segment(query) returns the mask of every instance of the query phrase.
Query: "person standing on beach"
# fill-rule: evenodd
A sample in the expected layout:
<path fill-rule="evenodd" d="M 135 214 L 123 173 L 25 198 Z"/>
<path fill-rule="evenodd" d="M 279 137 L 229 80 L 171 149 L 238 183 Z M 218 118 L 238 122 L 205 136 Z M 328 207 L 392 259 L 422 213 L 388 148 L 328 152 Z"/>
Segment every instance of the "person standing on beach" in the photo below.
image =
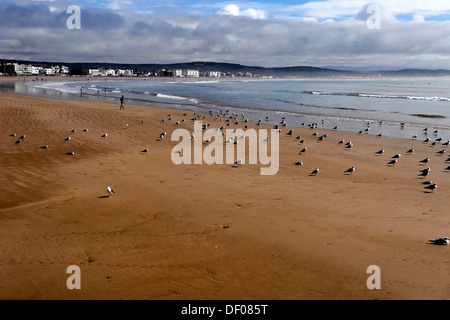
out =
<path fill-rule="evenodd" d="M 120 99 L 120 110 L 124 109 L 124 97 L 122 94 L 122 97 Z"/>

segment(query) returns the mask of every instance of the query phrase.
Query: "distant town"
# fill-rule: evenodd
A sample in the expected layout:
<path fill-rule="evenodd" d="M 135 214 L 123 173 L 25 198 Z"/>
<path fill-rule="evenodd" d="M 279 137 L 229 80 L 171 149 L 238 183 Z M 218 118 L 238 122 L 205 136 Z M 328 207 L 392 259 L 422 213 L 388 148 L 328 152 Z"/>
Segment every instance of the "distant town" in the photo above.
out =
<path fill-rule="evenodd" d="M 82 63 L 38 62 L 0 59 L 0 76 L 33 76 L 37 77 L 68 76 L 103 77 L 134 77 L 173 78 L 231 78 L 238 77 L 267 79 L 282 78 L 357 78 L 412 77 L 450 77 L 450 70 L 442 69 L 433 70 L 429 69 L 408 69 L 367 71 L 359 70 L 338 69 L 327 67 L 296 66 L 288 67 L 271 67 L 249 66 L 231 63 L 207 62 L 202 61 L 170 64 L 130 64 L 108 63 Z"/>
<path fill-rule="evenodd" d="M 189 69 L 167 69 L 165 68 L 148 72 L 144 72 L 131 69 L 123 69 L 107 68 L 101 66 L 90 68 L 85 70 L 86 74 L 83 75 L 95 77 L 163 77 L 186 78 L 195 78 L 206 77 L 210 78 L 233 77 L 253 77 L 253 74 L 249 72 L 239 72 L 235 73 L 218 71 L 214 70 L 208 71 L 204 71 Z M 3 64 L 3 72 L 0 72 L 0 76 L 69 76 L 73 74 L 68 66 L 62 65 L 48 66 L 28 64 L 14 63 L 9 62 Z"/>

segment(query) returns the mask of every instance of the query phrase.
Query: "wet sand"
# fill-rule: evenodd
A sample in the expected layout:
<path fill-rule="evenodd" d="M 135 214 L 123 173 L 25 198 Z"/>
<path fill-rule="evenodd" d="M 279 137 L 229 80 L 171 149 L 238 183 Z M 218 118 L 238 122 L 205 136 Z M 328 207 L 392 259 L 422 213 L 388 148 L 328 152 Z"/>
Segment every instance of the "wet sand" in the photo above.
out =
<path fill-rule="evenodd" d="M 445 172 L 447 155 L 439 156 L 435 152 L 446 148 L 407 139 L 398 139 L 322 129 L 295 128 L 293 137 L 286 136 L 287 128 L 280 134 L 280 167 L 277 175 L 260 176 L 261 165 L 174 165 L 170 157 L 177 142 L 170 141 L 171 133 L 180 127 L 193 131 L 192 113 L 176 110 L 126 105 L 126 111 L 119 110 L 119 104 L 51 99 L 0 93 L 0 248 L 0 299 L 7 299 L 261 299 L 273 300 L 328 299 L 447 299 L 450 292 L 448 247 L 427 244 L 428 240 L 449 235 L 448 205 L 449 172 Z M 81 268 L 81 290 L 68 290 L 66 268 L 75 264 Z M 377 264 L 381 270 L 381 290 L 368 290 L 366 268 Z M 430 156 L 431 175 L 425 178 L 417 177 L 418 171 L 426 168 L 418 162 Z M 429 194 L 421 183 L 429 179 L 438 182 L 438 189 Z M 294 138 L 300 133 L 306 141 L 307 154 L 297 155 L 302 148 Z M 216 128 L 226 124 L 206 114 L 205 122 Z M 402 153 L 398 165 L 388 166 L 389 157 Z M 351 140 L 355 146 L 347 150 L 337 142 L 342 139 Z M 316 131 L 329 136 L 322 143 L 310 135 Z M 107 198 L 106 186 L 111 186 L 117 193 Z M 353 165 L 357 170 L 349 176 L 343 172 Z M 315 167 L 321 168 L 318 176 L 309 176 Z M 13 144 L 20 135 L 27 135 L 19 145 Z M 267 126 L 249 124 L 249 128 L 272 128 Z M 385 148 L 384 156 L 376 156 L 374 152 Z M 160 132 L 167 132 L 166 138 L 158 142 Z M 404 154 L 411 146 L 416 149 L 412 155 Z M 292 166 L 298 160 L 304 161 L 304 166 Z M 161 122 L 170 113 L 173 121 Z M 174 123 L 184 118 L 188 120 L 178 125 Z M 73 149 L 75 156 L 65 155 Z M 150 153 L 140 153 L 147 147 Z"/>

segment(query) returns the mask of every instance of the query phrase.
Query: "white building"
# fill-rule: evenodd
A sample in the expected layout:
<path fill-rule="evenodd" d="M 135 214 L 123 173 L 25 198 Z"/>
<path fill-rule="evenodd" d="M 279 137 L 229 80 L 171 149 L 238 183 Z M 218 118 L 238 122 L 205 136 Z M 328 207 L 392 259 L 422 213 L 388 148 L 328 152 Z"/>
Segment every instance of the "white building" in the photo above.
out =
<path fill-rule="evenodd" d="M 207 77 L 212 77 L 216 78 L 221 77 L 221 72 L 217 71 L 208 71 L 206 74 Z"/>
<path fill-rule="evenodd" d="M 183 70 L 179 69 L 176 69 L 172 70 L 173 77 L 179 77 L 179 78 L 183 77 Z"/>
<path fill-rule="evenodd" d="M 13 64 L 7 64 L 7 66 L 6 67 L 9 73 L 15 74 L 19 76 L 27 75 L 31 75 L 32 73 L 32 66 L 30 65 L 26 65 L 15 63 L 11 63 Z"/>
<path fill-rule="evenodd" d="M 107 71 L 106 69 L 106 76 L 114 76 L 112 77 L 116 76 L 116 70 L 112 69 L 108 69 Z"/>
<path fill-rule="evenodd" d="M 41 75 L 39 74 L 43 73 L 43 68 L 41 67 L 32 66 L 32 69 L 31 74 L 34 75 Z"/>
<path fill-rule="evenodd" d="M 186 69 L 188 70 L 183 70 L 183 75 L 184 77 L 193 78 L 198 78 L 200 75 L 199 70 L 192 70 Z"/>
<path fill-rule="evenodd" d="M 97 68 L 95 69 L 89 69 L 89 76 L 101 76 L 102 74 L 101 75 L 101 70 Z"/>
<path fill-rule="evenodd" d="M 124 70 L 120 69 L 116 71 L 116 75 L 118 76 L 133 77 L 134 75 L 134 74 L 133 70 L 128 69 Z"/>
<path fill-rule="evenodd" d="M 56 74 L 55 69 L 50 67 L 51 68 L 46 68 L 44 69 L 45 75 L 54 75 Z"/>

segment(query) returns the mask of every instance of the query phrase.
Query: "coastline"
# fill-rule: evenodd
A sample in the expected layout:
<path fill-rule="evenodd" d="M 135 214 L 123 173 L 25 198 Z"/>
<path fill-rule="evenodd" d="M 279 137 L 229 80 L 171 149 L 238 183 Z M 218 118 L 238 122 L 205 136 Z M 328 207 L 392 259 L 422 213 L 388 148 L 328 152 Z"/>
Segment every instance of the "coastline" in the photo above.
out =
<path fill-rule="evenodd" d="M 238 113 L 245 113 L 251 122 L 269 116 L 269 120 L 266 124 L 274 125 L 278 123 L 277 117 L 285 116 L 290 119 L 289 124 L 295 127 L 303 127 L 301 123 L 320 123 L 323 119 L 329 124 L 328 129 L 338 126 L 340 131 L 349 132 L 359 132 L 364 130 L 368 122 L 374 125 L 369 135 L 382 134 L 386 136 L 410 139 L 413 135 L 417 135 L 421 138 L 421 131 L 425 126 L 439 130 L 443 139 L 450 140 L 450 127 L 438 119 L 445 119 L 445 117 L 425 114 L 411 114 L 415 119 L 404 119 L 400 120 L 395 118 L 395 112 L 391 114 L 392 118 L 378 118 L 368 113 L 355 115 L 347 112 L 341 115 L 328 115 L 311 109 L 306 111 L 284 110 L 267 110 L 263 108 L 253 107 L 228 105 L 222 101 L 218 105 L 215 101 L 189 96 L 175 96 L 171 99 L 172 92 L 162 98 L 158 94 L 142 93 L 125 90 L 124 92 L 116 91 L 110 86 L 109 91 L 93 93 L 89 85 L 84 86 L 83 95 L 71 90 L 53 88 L 52 84 L 65 83 L 69 84 L 77 81 L 67 81 L 69 77 L 53 77 L 47 77 L 58 81 L 50 81 L 48 88 L 45 82 L 38 81 L 36 86 L 31 83 L 35 81 L 0 82 L 0 91 L 9 92 L 15 92 L 20 94 L 69 100 L 94 101 L 115 103 L 123 93 L 129 103 L 147 106 L 199 112 L 226 110 Z M 145 78 L 124 78 L 112 77 L 106 78 L 102 77 L 90 78 L 84 77 L 77 82 L 89 83 L 91 80 L 104 90 L 109 86 L 98 85 L 102 82 L 113 81 L 145 81 Z M 182 82 L 191 81 L 205 82 L 205 79 L 180 78 L 148 78 L 149 81 L 167 81 L 171 83 L 176 80 Z M 211 78 L 207 81 L 252 81 L 250 78 L 222 79 Z M 273 79 L 255 79 L 254 81 L 277 81 Z M 294 81 L 311 81 L 311 79 L 290 79 Z M 287 79 L 277 79 L 282 82 Z M 357 79 L 348 79 L 349 82 Z M 382 125 L 378 124 L 382 119 Z M 320 81 L 325 79 L 315 79 Z"/>
<path fill-rule="evenodd" d="M 446 299 L 448 291 L 445 248 L 427 245 L 427 240 L 447 235 L 450 218 L 446 215 L 449 202 L 445 192 L 450 187 L 443 157 L 435 154 L 438 149 L 417 141 L 329 130 L 320 127 L 316 130 L 329 136 L 326 141 L 318 142 L 310 135 L 315 131 L 306 128 L 286 127 L 280 137 L 280 170 L 276 176 L 264 177 L 259 174 L 259 165 L 174 165 L 170 159 L 175 142 L 170 141 L 171 133 L 178 128 L 193 129 L 190 120 L 178 126 L 173 121 L 193 117 L 190 111 L 127 105 L 125 111 L 120 111 L 117 104 L 107 102 L 63 100 L 6 93 L 0 93 L 1 126 L 0 161 L 2 170 L 0 204 L 0 239 L 4 252 L 0 266 L 0 299 L 207 299 L 284 299 L 288 300 L 311 299 Z M 432 180 L 439 182 L 439 190 L 426 194 L 417 172 L 424 168 L 418 161 L 426 157 L 431 157 Z M 66 267 L 78 264 L 82 271 L 82 290 L 72 292 L 66 288 Z M 381 266 L 382 290 L 368 290 L 366 268 L 371 265 Z M 299 142 L 284 135 L 290 129 L 303 136 L 309 149 L 308 154 L 298 156 Z M 395 167 L 386 165 L 391 156 L 399 152 L 404 156 Z M 23 143 L 15 147 L 11 132 L 27 135 Z M 351 140 L 356 146 L 348 151 L 338 144 L 340 139 Z M 214 128 L 225 124 L 208 116 L 205 110 L 206 121 Z M 107 184 L 115 188 L 116 194 L 110 198 L 104 198 Z M 272 126 L 249 123 L 249 128 L 269 130 Z M 317 178 L 308 175 L 316 166 L 322 169 Z M 358 169 L 353 175 L 345 175 L 344 171 L 353 165 Z M 63 141 L 74 128 L 73 140 L 69 145 Z M 169 134 L 164 141 L 157 141 L 160 133 L 165 131 Z M 174 120 L 170 123 L 160 121 L 170 113 Z M 305 161 L 304 167 L 291 166 L 297 160 Z M 385 156 L 376 156 L 373 152 L 385 148 Z M 415 148 L 413 155 L 404 155 L 411 146 Z M 77 151 L 75 157 L 65 156 L 72 149 Z M 148 155 L 138 152 L 147 147 L 151 150 Z M 49 150 L 39 149 L 42 144 L 49 144 Z M 108 131 L 107 140 L 99 137 Z"/>

